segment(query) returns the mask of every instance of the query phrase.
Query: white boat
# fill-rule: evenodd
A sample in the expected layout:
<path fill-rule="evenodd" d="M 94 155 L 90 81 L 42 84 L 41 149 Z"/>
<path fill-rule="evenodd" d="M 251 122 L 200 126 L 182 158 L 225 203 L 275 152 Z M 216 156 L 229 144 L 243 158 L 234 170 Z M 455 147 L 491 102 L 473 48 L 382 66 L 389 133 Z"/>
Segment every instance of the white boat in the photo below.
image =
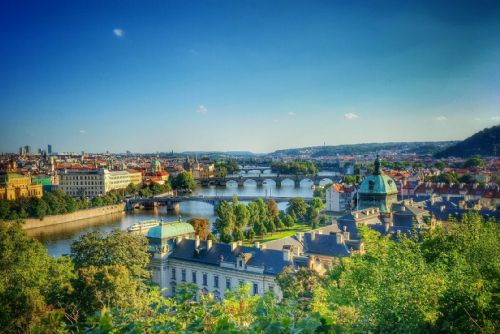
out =
<path fill-rule="evenodd" d="M 127 229 L 129 232 L 138 231 L 146 231 L 151 228 L 160 224 L 160 221 L 154 219 L 152 220 L 147 220 L 136 223 L 127 228 Z"/>

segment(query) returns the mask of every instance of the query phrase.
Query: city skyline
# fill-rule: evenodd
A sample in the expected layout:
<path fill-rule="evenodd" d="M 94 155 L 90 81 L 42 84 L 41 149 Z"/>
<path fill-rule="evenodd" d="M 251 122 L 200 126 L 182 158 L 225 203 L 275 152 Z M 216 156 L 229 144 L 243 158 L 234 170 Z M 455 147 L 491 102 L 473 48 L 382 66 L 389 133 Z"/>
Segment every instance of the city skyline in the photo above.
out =
<path fill-rule="evenodd" d="M 20 146 L 30 145 L 34 151 L 51 143 L 56 151 L 85 152 L 236 151 L 269 152 L 284 148 L 376 142 L 461 140 L 482 129 L 500 123 L 499 98 L 500 84 L 500 6 L 493 1 L 456 3 L 386 2 L 377 6 L 328 2 L 148 2 L 148 6 L 118 2 L 74 2 L 54 1 L 47 3 L 4 2 L 0 6 L 0 105 L 0 152 L 17 152 Z"/>

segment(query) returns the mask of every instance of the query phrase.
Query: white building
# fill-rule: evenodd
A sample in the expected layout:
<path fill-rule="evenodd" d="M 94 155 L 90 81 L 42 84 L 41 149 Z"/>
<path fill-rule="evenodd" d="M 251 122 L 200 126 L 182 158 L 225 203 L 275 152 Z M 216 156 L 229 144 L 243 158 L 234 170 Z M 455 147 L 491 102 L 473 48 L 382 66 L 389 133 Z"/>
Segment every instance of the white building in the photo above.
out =
<path fill-rule="evenodd" d="M 227 290 L 233 291 L 243 284 L 249 285 L 251 293 L 262 295 L 268 291 L 273 291 L 278 299 L 282 299 L 282 293 L 275 279 L 287 266 L 308 265 L 308 259 L 300 257 L 291 249 L 276 250 L 272 249 L 267 249 L 259 245 L 252 247 L 242 246 L 242 242 L 234 242 L 230 244 L 212 242 L 211 240 L 202 241 L 198 238 L 191 239 L 185 238 L 194 236 L 194 230 L 190 224 L 179 222 L 174 223 L 164 223 L 150 229 L 147 234 L 151 251 L 153 255 L 150 265 L 153 275 L 153 281 L 160 285 L 165 296 L 174 296 L 178 285 L 184 283 L 193 283 L 199 287 L 199 293 L 212 293 L 216 299 L 223 299 Z"/>
<path fill-rule="evenodd" d="M 126 188 L 131 182 L 131 175 L 126 171 L 109 171 L 106 169 L 98 169 L 94 170 L 90 169 L 64 169 L 59 171 L 59 188 L 67 194 L 74 197 L 94 197 L 104 195 L 110 191 L 113 190 Z"/>
<path fill-rule="evenodd" d="M 329 211 L 339 212 L 352 209 L 353 201 L 355 194 L 355 188 L 351 186 L 347 186 L 343 184 L 333 183 L 326 191 L 326 210 Z"/>

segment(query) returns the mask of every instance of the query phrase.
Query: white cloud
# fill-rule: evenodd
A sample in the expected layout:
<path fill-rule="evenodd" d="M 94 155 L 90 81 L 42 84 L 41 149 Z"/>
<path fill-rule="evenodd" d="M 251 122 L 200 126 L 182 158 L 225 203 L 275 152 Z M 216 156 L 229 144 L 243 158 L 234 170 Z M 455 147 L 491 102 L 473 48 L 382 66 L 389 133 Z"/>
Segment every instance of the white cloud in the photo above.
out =
<path fill-rule="evenodd" d="M 344 113 L 344 118 L 348 120 L 353 120 L 358 118 L 360 117 L 356 114 L 352 113 L 346 113 L 345 115 Z"/>
<path fill-rule="evenodd" d="M 290 116 L 294 116 L 297 114 L 294 112 L 288 112 L 288 115 Z"/>
<path fill-rule="evenodd" d="M 204 105 L 200 105 L 197 109 L 196 111 L 197 113 L 201 113 L 204 114 L 208 112 L 208 110 Z"/>
<path fill-rule="evenodd" d="M 495 116 L 490 118 L 492 119 L 490 120 L 495 121 L 500 121 L 500 116 Z"/>
<path fill-rule="evenodd" d="M 119 28 L 115 28 L 114 30 L 113 28 L 113 34 L 118 37 L 123 37 L 124 33 L 124 30 Z"/>
<path fill-rule="evenodd" d="M 80 131 L 79 129 L 79 133 L 84 134 L 86 133 L 86 130 L 81 129 Z"/>
<path fill-rule="evenodd" d="M 280 121 L 277 119 L 273 119 L 273 123 L 277 123 Z"/>
<path fill-rule="evenodd" d="M 481 121 L 481 118 L 474 118 L 474 121 Z"/>
<path fill-rule="evenodd" d="M 444 116 L 439 116 L 435 118 L 437 119 L 435 120 L 440 121 L 445 121 L 447 118 Z"/>

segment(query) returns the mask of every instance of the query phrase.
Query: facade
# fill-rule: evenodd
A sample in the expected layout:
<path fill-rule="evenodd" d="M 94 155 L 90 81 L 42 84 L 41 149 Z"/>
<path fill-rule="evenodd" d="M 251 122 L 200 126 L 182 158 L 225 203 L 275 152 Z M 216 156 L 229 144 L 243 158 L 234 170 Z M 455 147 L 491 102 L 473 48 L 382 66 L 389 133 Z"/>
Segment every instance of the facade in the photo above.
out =
<path fill-rule="evenodd" d="M 92 197 L 105 195 L 110 191 L 124 189 L 131 183 L 137 182 L 140 176 L 142 182 L 142 174 L 139 172 L 130 173 L 127 171 L 110 171 L 106 169 L 65 169 L 59 171 L 59 188 L 70 196 L 79 197 Z"/>
<path fill-rule="evenodd" d="M 355 195 L 355 191 L 354 187 L 348 186 L 341 184 L 333 183 L 326 191 L 326 210 L 338 212 L 352 209 L 353 199 Z"/>
<path fill-rule="evenodd" d="M 142 183 L 142 174 L 140 171 L 134 170 L 127 170 L 128 174 L 129 172 L 130 179 L 130 183 L 135 184 L 133 185 L 138 185 Z"/>
<path fill-rule="evenodd" d="M 8 172 L 0 173 L 0 199 L 13 200 L 24 197 L 34 197 L 41 198 L 43 195 L 43 188 L 41 184 L 32 184 L 31 177 L 15 173 Z"/>
<path fill-rule="evenodd" d="M 106 194 L 104 169 L 83 169 L 85 170 L 77 169 L 65 169 L 59 171 L 59 188 L 64 192 L 70 196 L 77 197 L 94 197 Z"/>
<path fill-rule="evenodd" d="M 361 210 L 369 208 L 378 208 L 383 213 L 390 213 L 392 204 L 397 202 L 398 189 L 395 181 L 389 176 L 384 174 L 381 168 L 381 163 L 378 155 L 375 161 L 375 166 L 373 174 L 366 177 L 360 185 L 358 193 L 359 194 L 358 201 L 358 209 Z"/>
<path fill-rule="evenodd" d="M 293 250 L 288 248 L 281 250 L 267 249 L 259 245 L 252 247 L 242 246 L 242 242 L 234 242 L 230 244 L 212 242 L 211 240 L 201 241 L 198 237 L 194 237 L 194 230 L 190 224 L 179 222 L 177 223 L 164 223 L 150 229 L 147 234 L 150 246 L 150 251 L 153 255 L 150 263 L 150 267 L 153 273 L 153 281 L 160 285 L 165 296 L 173 296 L 176 292 L 176 287 L 180 284 L 189 282 L 199 286 L 199 294 L 212 293 L 216 299 L 223 299 L 227 290 L 234 290 L 243 284 L 249 285 L 252 293 L 262 295 L 266 292 L 272 290 L 279 300 L 283 297 L 275 278 L 288 266 L 296 266 L 303 259 L 297 258 Z"/>

